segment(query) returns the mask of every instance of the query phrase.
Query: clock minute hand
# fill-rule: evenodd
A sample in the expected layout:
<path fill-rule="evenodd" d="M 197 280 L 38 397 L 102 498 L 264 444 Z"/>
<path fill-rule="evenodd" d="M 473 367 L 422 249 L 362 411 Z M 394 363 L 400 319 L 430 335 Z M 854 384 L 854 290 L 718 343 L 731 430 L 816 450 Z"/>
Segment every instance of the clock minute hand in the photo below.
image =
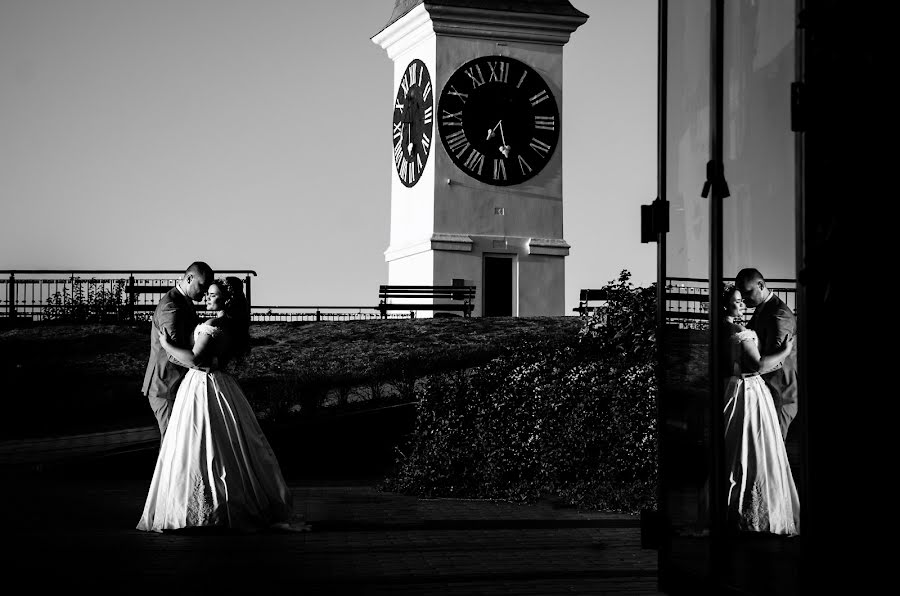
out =
<path fill-rule="evenodd" d="M 506 143 L 502 125 L 502 119 L 498 124 L 500 131 L 500 133 L 502 144 L 499 149 L 502 154 L 508 159 L 510 151 L 510 146 Z"/>
<path fill-rule="evenodd" d="M 407 145 L 407 153 L 411 156 L 413 151 L 414 145 L 411 135 L 411 122 L 404 122 L 404 127 L 407 131 L 407 140 L 409 141 Z"/>

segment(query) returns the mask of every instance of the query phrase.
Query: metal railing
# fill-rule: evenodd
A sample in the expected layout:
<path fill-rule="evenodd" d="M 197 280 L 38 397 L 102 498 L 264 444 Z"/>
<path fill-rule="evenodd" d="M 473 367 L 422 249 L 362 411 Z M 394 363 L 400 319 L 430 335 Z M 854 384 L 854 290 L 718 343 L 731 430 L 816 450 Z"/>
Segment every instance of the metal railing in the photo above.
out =
<path fill-rule="evenodd" d="M 709 322 L 709 286 L 707 278 L 670 277 L 666 279 L 665 296 L 665 323 L 684 328 L 706 329 Z M 796 313 L 796 279 L 771 279 L 766 281 L 766 286 Z M 596 312 L 599 307 L 606 302 L 604 289 L 581 289 L 579 306 L 572 309 L 583 316 Z M 751 315 L 755 309 L 747 307 L 747 316 Z"/>
<path fill-rule="evenodd" d="M 314 322 L 329 321 L 342 321 L 380 319 L 381 315 L 377 310 L 377 306 L 269 306 L 262 305 L 251 308 L 251 320 L 255 322 L 295 322 L 310 321 Z M 388 318 L 405 319 L 411 318 L 410 313 L 391 313 Z"/>
<path fill-rule="evenodd" d="M 0 319 L 12 324 L 47 321 L 112 322 L 148 321 L 161 296 L 171 289 L 185 271 L 181 270 L 73 270 L 0 270 Z M 243 278 L 245 291 L 251 310 L 251 321 L 259 322 L 345 321 L 377 319 L 381 317 L 375 304 L 362 306 L 286 305 L 256 305 L 252 303 L 251 278 L 258 275 L 255 271 L 244 269 L 216 269 L 216 276 L 235 275 Z M 413 313 L 398 312 L 388 315 L 393 319 L 407 319 L 413 317 Z"/>
<path fill-rule="evenodd" d="M 706 278 L 670 277 L 666 279 L 665 295 L 666 299 L 666 324 L 675 325 L 685 328 L 707 328 L 709 320 L 709 283 Z M 766 279 L 766 287 L 787 304 L 795 314 L 797 313 L 796 300 L 796 279 Z M 752 315 L 754 309 L 748 306 L 746 316 Z M 728 281 L 725 286 L 730 285 Z"/>
<path fill-rule="evenodd" d="M 0 317 L 14 324 L 20 321 L 70 320 L 88 322 L 112 322 L 148 319 L 160 297 L 172 288 L 185 270 L 138 269 L 130 270 L 72 270 L 0 270 Z M 252 305 L 252 293 L 251 278 L 257 275 L 255 271 L 244 269 L 219 269 L 215 274 L 243 276 L 244 289 L 248 302 Z"/>

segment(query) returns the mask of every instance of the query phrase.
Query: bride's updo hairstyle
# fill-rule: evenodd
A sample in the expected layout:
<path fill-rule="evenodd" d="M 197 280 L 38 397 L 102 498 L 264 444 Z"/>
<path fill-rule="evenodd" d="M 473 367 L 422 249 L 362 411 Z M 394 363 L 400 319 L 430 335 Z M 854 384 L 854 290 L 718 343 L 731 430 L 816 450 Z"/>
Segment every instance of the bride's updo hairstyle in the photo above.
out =
<path fill-rule="evenodd" d="M 739 289 L 734 285 L 728 285 L 724 290 L 722 296 L 722 310 L 724 315 L 728 314 L 730 302 L 734 295 Z"/>
<path fill-rule="evenodd" d="M 223 326 L 228 331 L 231 340 L 230 359 L 244 357 L 250 351 L 249 334 L 250 312 L 249 305 L 243 291 L 242 281 L 238 277 L 229 276 L 224 278 L 218 278 L 213 282 L 219 289 L 224 301 L 223 318 Z"/>

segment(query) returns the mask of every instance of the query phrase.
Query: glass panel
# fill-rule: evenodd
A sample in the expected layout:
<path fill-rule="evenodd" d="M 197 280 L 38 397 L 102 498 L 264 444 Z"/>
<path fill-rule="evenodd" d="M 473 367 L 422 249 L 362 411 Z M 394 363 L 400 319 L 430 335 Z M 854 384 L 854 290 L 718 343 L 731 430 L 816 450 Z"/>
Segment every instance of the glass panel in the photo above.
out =
<path fill-rule="evenodd" d="M 708 200 L 700 196 L 706 177 L 706 164 L 710 157 L 710 108 L 709 101 L 710 3 L 693 0 L 678 0 L 668 2 L 665 153 L 666 167 L 665 192 L 670 205 L 670 231 L 666 238 L 667 313 L 661 348 L 664 369 L 660 397 L 662 425 L 660 478 L 663 498 L 661 508 L 667 528 L 660 555 L 660 579 L 662 589 L 669 590 L 679 585 L 695 583 L 709 574 L 709 513 L 706 501 L 709 453 L 709 351 L 708 294 L 710 228 Z"/>
<path fill-rule="evenodd" d="M 723 162 L 731 196 L 723 201 L 723 277 L 730 281 L 741 268 L 757 268 L 765 278 L 769 289 L 796 313 L 796 230 L 795 137 L 790 128 L 790 85 L 795 79 L 795 2 L 782 0 L 728 0 L 724 5 Z M 729 546 L 728 566 L 720 575 L 725 582 L 750 593 L 798 593 L 797 578 L 799 540 L 785 540 L 772 534 L 752 532 L 735 536 Z M 794 478 L 801 479 L 800 436 L 803 430 L 791 423 L 787 439 L 783 443 Z M 793 355 L 780 371 L 772 374 L 783 378 L 767 380 L 777 411 L 781 399 L 778 394 L 787 379 L 796 381 L 796 351 L 800 341 L 798 337 Z M 759 442 L 781 450 L 781 430 L 776 423 L 774 432 L 767 432 L 764 423 L 751 435 Z M 774 326 L 758 322 L 759 347 L 762 354 L 774 351 Z M 749 308 L 743 319 L 748 323 L 754 308 Z M 752 398 L 744 396 L 747 409 L 752 407 Z M 797 406 L 787 405 L 786 411 L 789 416 Z M 792 389 L 784 392 L 785 399 L 791 400 Z"/>

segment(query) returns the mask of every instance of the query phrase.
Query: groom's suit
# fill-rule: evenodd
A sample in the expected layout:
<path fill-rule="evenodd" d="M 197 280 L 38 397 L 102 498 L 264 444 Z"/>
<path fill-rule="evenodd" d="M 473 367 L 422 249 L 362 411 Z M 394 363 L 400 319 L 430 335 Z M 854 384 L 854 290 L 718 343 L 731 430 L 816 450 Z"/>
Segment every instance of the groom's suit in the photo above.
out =
<path fill-rule="evenodd" d="M 173 344 L 184 347 L 190 346 L 192 334 L 199 321 L 192 300 L 175 287 L 168 291 L 160 300 L 152 316 L 151 335 L 151 351 L 141 391 L 147 398 L 157 418 L 161 434 L 164 438 L 172 407 L 178 388 L 188 369 L 169 356 L 159 342 L 159 331 L 164 329 Z"/>
<path fill-rule="evenodd" d="M 757 306 L 747 328 L 755 331 L 759 339 L 759 350 L 761 355 L 770 355 L 780 349 L 787 335 L 795 337 L 797 329 L 794 313 L 779 297 L 772 293 L 767 301 Z M 794 348 L 781 366 L 768 373 L 761 375 L 771 392 L 781 428 L 783 438 L 786 438 L 789 426 L 797 412 L 797 384 L 796 341 Z"/>

